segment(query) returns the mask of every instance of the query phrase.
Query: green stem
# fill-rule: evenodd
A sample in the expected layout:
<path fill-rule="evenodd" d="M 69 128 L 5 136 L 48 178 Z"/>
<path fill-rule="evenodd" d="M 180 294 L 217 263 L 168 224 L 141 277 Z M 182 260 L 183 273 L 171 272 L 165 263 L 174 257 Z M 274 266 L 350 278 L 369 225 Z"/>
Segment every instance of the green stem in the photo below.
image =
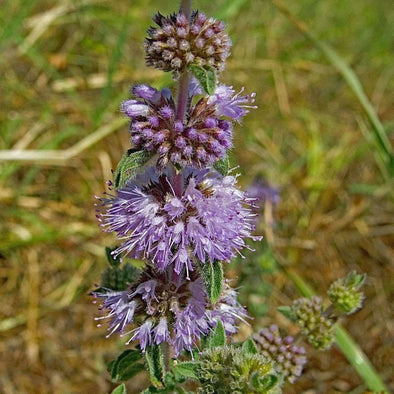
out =
<path fill-rule="evenodd" d="M 363 379 L 366 385 L 371 391 L 381 393 L 388 393 L 388 390 L 377 372 L 366 355 L 359 346 L 339 323 L 337 323 L 336 334 L 336 343 L 339 348 L 348 361 L 353 367 L 361 378 Z M 287 276 L 295 285 L 303 296 L 310 297 L 314 295 L 315 293 L 311 287 L 294 271 L 282 266 L 282 268 Z"/>

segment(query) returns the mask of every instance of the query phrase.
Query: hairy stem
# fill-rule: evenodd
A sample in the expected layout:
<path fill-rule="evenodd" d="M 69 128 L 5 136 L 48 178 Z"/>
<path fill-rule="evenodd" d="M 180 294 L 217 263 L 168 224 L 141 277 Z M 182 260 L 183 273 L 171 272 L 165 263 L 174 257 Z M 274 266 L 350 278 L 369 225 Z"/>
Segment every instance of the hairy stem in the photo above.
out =
<path fill-rule="evenodd" d="M 183 121 L 186 112 L 188 97 L 189 84 L 190 80 L 189 74 L 187 70 L 180 75 L 178 86 L 177 109 L 176 115 L 176 119 L 179 120 Z"/>
<path fill-rule="evenodd" d="M 186 14 L 184 15 L 189 19 L 190 19 L 191 13 L 191 0 L 181 0 L 180 7 L 180 13 Z"/>
<path fill-rule="evenodd" d="M 177 99 L 176 118 L 177 120 L 184 121 L 184 119 L 188 103 L 188 96 L 190 77 L 188 71 L 184 70 L 179 77 L 177 94 L 178 93 Z M 172 183 L 174 190 L 176 196 L 181 197 L 182 193 L 182 172 L 177 172 L 175 168 L 172 171 Z M 191 0 L 181 0 L 180 7 L 180 13 L 185 14 L 190 21 L 191 11 Z"/>

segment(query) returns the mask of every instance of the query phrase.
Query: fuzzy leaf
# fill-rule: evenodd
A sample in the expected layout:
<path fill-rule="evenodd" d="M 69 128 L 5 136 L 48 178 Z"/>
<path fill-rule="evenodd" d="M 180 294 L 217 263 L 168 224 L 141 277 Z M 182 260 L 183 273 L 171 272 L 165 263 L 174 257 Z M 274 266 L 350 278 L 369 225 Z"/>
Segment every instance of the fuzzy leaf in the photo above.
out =
<path fill-rule="evenodd" d="M 208 262 L 204 264 L 200 264 L 201 273 L 203 278 L 204 284 L 209 298 L 212 303 L 215 303 L 219 298 L 221 294 L 224 274 L 223 273 L 223 269 L 222 265 L 220 261 L 215 261 L 212 263 Z"/>
<path fill-rule="evenodd" d="M 211 348 L 220 346 L 224 346 L 226 343 L 226 336 L 223 324 L 220 320 L 218 320 L 214 331 L 210 335 L 208 339 L 208 347 Z"/>
<path fill-rule="evenodd" d="M 108 366 L 108 370 L 110 373 L 113 381 L 125 381 L 130 379 L 144 369 L 144 365 L 138 362 L 141 358 L 140 352 L 136 350 L 126 350 L 115 360 L 111 362 Z"/>
<path fill-rule="evenodd" d="M 197 371 L 199 364 L 195 362 L 182 362 L 177 364 L 177 365 L 173 367 L 173 372 L 178 380 L 178 376 L 180 376 L 192 379 L 198 380 Z"/>
<path fill-rule="evenodd" d="M 125 394 L 127 393 L 125 384 L 124 383 L 120 385 L 115 388 L 111 393 L 112 394 Z"/>
<path fill-rule="evenodd" d="M 141 167 L 148 161 L 151 156 L 150 154 L 143 150 L 129 149 L 123 156 L 118 164 L 117 168 L 114 174 L 114 185 L 116 189 L 123 187 L 129 179 L 135 177 Z"/>
<path fill-rule="evenodd" d="M 162 389 L 159 389 L 152 386 L 150 386 L 150 387 L 144 390 L 141 394 L 151 394 L 155 393 L 168 394 L 172 394 L 176 393 L 183 394 L 192 394 L 192 392 L 186 391 L 181 387 L 174 387 L 173 389 L 169 389 L 166 387 Z"/>
<path fill-rule="evenodd" d="M 258 350 L 256 346 L 254 341 L 250 338 L 248 338 L 242 345 L 242 353 L 245 354 L 258 354 Z"/>
<path fill-rule="evenodd" d="M 279 380 L 277 376 L 273 375 L 268 375 L 263 378 L 261 378 L 259 379 L 260 387 L 264 389 L 265 391 L 263 392 L 265 392 L 274 388 L 279 382 L 278 383 Z"/>
<path fill-rule="evenodd" d="M 213 68 L 209 66 L 199 66 L 195 64 L 191 64 L 188 68 L 192 74 L 196 77 L 204 91 L 209 95 L 213 95 L 216 87 L 216 77 L 215 72 Z"/>
<path fill-rule="evenodd" d="M 276 309 L 280 312 L 280 313 L 290 320 L 294 322 L 295 321 L 295 317 L 291 307 L 289 306 L 281 306 Z"/>
<path fill-rule="evenodd" d="M 151 382 L 155 387 L 159 388 L 163 387 L 164 375 L 164 360 L 163 355 L 161 349 L 157 344 L 152 346 L 147 346 L 145 354 L 145 357 L 149 372 Z"/>
<path fill-rule="evenodd" d="M 218 160 L 214 165 L 214 167 L 220 174 L 224 176 L 227 175 L 230 168 L 230 162 L 228 156 L 227 156 L 222 159 Z"/>

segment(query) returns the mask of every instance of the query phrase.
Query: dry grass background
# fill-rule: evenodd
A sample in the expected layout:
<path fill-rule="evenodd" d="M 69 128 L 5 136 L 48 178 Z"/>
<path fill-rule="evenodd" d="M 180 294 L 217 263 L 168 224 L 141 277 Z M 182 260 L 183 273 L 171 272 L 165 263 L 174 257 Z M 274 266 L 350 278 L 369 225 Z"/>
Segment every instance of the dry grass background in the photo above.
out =
<path fill-rule="evenodd" d="M 129 146 L 126 122 L 118 110 L 120 101 L 127 98 L 129 86 L 137 81 L 162 86 L 172 82 L 166 75 L 144 67 L 142 42 L 152 14 L 159 9 L 164 13 L 175 10 L 178 2 L 86 0 L 77 1 L 3 0 L 0 7 L 1 136 L 0 141 L 0 293 L 0 393 L 107 393 L 113 387 L 105 370 L 107 361 L 124 347 L 117 338 L 105 339 L 104 330 L 96 328 L 92 318 L 98 313 L 87 294 L 105 267 L 103 246 L 112 244 L 113 238 L 100 232 L 94 216 L 94 194 L 100 194 L 122 154 Z M 234 44 L 233 54 L 222 79 L 238 88 L 256 91 L 258 108 L 236 130 L 236 158 L 243 176 L 239 179 L 245 187 L 257 173 L 281 189 L 281 202 L 275 209 L 276 228 L 269 225 L 267 207 L 261 225 L 276 261 L 294 270 L 322 293 L 330 282 L 352 270 L 368 273 L 365 308 L 344 323 L 392 389 L 393 331 L 393 248 L 394 220 L 392 179 L 383 176 L 368 122 L 357 98 L 329 61 L 267 1 L 233 0 L 200 0 L 194 5 L 227 21 Z M 393 143 L 393 38 L 392 34 L 393 10 L 389 1 L 361 0 L 357 2 L 300 0 L 286 3 L 293 13 L 306 23 L 319 39 L 330 43 L 358 75 L 370 100 Z M 337 349 L 323 353 L 311 352 L 305 374 L 296 385 L 285 389 L 286 393 L 308 393 L 365 392 L 365 386 Z M 275 312 L 275 307 L 300 296 L 283 271 L 277 270 L 260 278 L 272 287 L 271 296 L 254 299 L 251 303 L 269 302 L 268 313 L 252 323 L 257 328 L 275 321 L 292 332 L 292 327 Z M 137 383 L 129 384 L 129 392 L 138 392 L 143 376 Z"/>

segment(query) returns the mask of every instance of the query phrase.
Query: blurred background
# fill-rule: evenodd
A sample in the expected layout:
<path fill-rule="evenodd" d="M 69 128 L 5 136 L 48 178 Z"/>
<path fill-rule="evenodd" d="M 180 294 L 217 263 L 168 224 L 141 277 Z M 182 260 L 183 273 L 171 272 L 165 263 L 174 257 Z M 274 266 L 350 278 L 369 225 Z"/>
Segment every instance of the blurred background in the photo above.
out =
<path fill-rule="evenodd" d="M 294 17 L 292 21 L 269 1 L 234 0 L 194 1 L 194 7 L 226 21 L 233 44 L 232 55 L 221 78 L 222 82 L 257 93 L 258 110 L 253 110 L 235 130 L 234 165 L 239 163 L 240 182 L 245 189 L 258 176 L 270 189 L 260 215 L 259 232 L 265 235 L 264 245 L 246 260 L 228 265 L 228 273 L 239 287 L 241 299 L 255 317 L 250 328 L 243 328 L 246 334 L 274 322 L 292 334 L 295 328 L 276 311 L 278 305 L 288 305 L 300 295 L 288 272 L 296 273 L 323 295 L 331 282 L 352 270 L 368 273 L 365 307 L 343 324 L 362 347 L 387 384 L 391 384 L 390 369 L 393 357 L 393 317 L 390 309 L 393 299 L 394 224 L 393 191 L 387 160 L 387 143 L 376 138 L 376 127 L 364 109 L 373 107 L 393 144 L 394 130 L 393 36 L 394 12 L 391 1 L 282 0 Z M 130 85 L 141 81 L 159 88 L 173 83 L 168 75 L 144 66 L 143 39 L 155 11 L 167 14 L 178 9 L 178 1 L 106 0 L 1 0 L 0 5 L 0 90 L 0 263 L 0 393 L 108 393 L 113 387 L 105 365 L 125 348 L 116 336 L 105 340 L 105 328 L 97 328 L 93 319 L 99 313 L 88 293 L 100 279 L 101 272 L 107 267 L 103 246 L 112 246 L 115 238 L 100 231 L 95 218 L 94 195 L 100 195 L 125 150 L 130 147 L 127 121 L 119 109 L 120 102 L 128 98 Z M 336 347 L 321 353 L 308 347 L 309 362 L 298 384 L 284 388 L 286 393 L 366 393 L 364 384 Z M 362 83 L 366 98 L 358 91 L 345 71 L 353 70 Z M 132 394 L 145 386 L 143 375 L 127 387 Z M 325 41 L 341 58 L 330 57 L 321 50 Z M 310 39 L 292 22 L 304 21 Z"/>

